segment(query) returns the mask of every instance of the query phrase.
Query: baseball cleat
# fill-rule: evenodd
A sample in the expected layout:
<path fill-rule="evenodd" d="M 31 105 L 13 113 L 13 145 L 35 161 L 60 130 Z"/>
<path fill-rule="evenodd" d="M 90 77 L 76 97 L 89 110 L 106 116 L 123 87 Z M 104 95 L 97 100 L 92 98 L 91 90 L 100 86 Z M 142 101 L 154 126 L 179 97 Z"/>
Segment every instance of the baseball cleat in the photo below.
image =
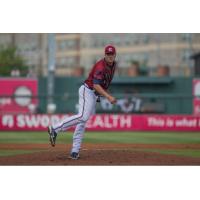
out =
<path fill-rule="evenodd" d="M 54 148 L 56 141 L 57 133 L 55 132 L 51 126 L 48 127 L 49 139 L 52 147 L 53 146 Z"/>
<path fill-rule="evenodd" d="M 75 152 L 73 152 L 70 154 L 70 158 L 74 160 L 78 160 L 80 158 L 79 153 Z"/>

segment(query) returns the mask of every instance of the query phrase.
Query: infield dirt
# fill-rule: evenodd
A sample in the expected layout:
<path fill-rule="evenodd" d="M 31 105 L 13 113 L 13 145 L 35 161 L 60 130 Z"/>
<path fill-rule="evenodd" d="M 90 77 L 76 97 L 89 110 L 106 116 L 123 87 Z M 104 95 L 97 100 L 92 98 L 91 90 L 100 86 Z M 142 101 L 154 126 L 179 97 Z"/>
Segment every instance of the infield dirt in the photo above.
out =
<path fill-rule="evenodd" d="M 71 146 L 67 145 L 61 144 L 56 145 L 56 147 L 51 147 L 47 144 L 0 144 L 0 150 L 36 150 L 40 152 L 34 153 L 24 154 L 12 156 L 4 156 L 0 157 L 0 165 L 32 166 L 33 165 L 44 166 L 61 165 L 59 166 L 68 165 L 93 166 L 99 165 L 100 166 L 105 165 L 110 166 L 116 165 L 118 166 L 123 165 L 127 166 L 144 165 L 157 165 L 155 166 L 164 165 L 200 165 L 200 158 L 173 155 L 171 154 L 163 154 L 152 152 L 143 151 L 146 149 L 150 149 L 165 150 L 176 149 L 178 150 L 187 149 L 191 150 L 200 149 L 200 144 L 84 144 L 81 151 L 79 160 L 73 160 L 69 159 L 69 154 Z"/>

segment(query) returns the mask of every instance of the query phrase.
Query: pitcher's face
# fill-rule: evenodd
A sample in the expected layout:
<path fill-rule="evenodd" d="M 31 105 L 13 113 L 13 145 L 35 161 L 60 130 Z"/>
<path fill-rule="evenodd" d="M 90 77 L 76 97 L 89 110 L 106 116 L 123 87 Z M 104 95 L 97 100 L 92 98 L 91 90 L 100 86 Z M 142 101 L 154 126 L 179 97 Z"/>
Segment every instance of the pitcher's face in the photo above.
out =
<path fill-rule="evenodd" d="M 115 60 L 116 54 L 105 54 L 105 61 L 109 64 L 113 64 L 113 63 Z"/>

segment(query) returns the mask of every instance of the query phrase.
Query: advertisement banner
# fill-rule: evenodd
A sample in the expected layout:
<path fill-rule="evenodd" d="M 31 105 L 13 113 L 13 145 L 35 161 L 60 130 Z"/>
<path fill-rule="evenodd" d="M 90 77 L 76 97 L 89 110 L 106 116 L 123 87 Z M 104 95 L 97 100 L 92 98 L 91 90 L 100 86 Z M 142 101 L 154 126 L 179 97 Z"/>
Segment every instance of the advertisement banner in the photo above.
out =
<path fill-rule="evenodd" d="M 196 115 L 200 115 L 200 79 L 193 79 L 193 114 Z"/>
<path fill-rule="evenodd" d="M 200 117 L 200 98 L 194 98 L 193 101 L 193 114 L 195 115 L 199 115 Z"/>
<path fill-rule="evenodd" d="M 120 115 L 104 114 L 98 115 L 98 114 L 91 117 L 87 123 L 87 131 L 200 131 L 200 116 L 186 115 Z M 54 124 L 59 121 L 68 116 L 66 115 L 57 115 L 37 114 L 33 114 L 29 115 L 25 114 L 13 115 L 9 114 L 0 115 L 0 131 L 47 131 L 48 124 Z"/>
<path fill-rule="evenodd" d="M 200 97 L 200 79 L 193 79 L 193 96 L 196 97 Z"/>
<path fill-rule="evenodd" d="M 37 98 L 32 98 L 33 96 L 37 96 L 38 94 L 38 83 L 37 79 L 23 78 L 0 78 L 0 113 L 28 113 L 34 112 L 37 106 L 38 102 Z"/>

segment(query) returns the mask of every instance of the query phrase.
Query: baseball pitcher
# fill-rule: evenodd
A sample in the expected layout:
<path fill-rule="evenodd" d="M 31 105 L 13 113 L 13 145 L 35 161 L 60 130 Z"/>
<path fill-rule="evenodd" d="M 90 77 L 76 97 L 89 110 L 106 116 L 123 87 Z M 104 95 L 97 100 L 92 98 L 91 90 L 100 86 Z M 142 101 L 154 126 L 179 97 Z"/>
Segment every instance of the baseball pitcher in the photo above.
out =
<path fill-rule="evenodd" d="M 110 94 L 109 94 L 107 90 L 113 78 L 116 66 L 115 57 L 116 59 L 116 51 L 115 46 L 109 45 L 105 47 L 105 54 L 104 58 L 97 62 L 93 67 L 90 72 L 88 78 L 84 82 L 79 89 L 79 110 L 78 114 L 69 117 L 58 123 L 53 126 L 48 127 L 49 138 L 50 142 L 53 147 L 55 146 L 57 136 L 59 132 L 64 131 L 73 126 L 76 126 L 73 137 L 73 143 L 70 155 L 70 158 L 76 160 L 79 158 L 79 152 L 81 147 L 82 139 L 84 134 L 86 123 L 91 115 L 95 112 L 96 103 L 99 99 L 100 96 L 104 96 L 112 104 L 116 104 L 116 98 Z"/>

